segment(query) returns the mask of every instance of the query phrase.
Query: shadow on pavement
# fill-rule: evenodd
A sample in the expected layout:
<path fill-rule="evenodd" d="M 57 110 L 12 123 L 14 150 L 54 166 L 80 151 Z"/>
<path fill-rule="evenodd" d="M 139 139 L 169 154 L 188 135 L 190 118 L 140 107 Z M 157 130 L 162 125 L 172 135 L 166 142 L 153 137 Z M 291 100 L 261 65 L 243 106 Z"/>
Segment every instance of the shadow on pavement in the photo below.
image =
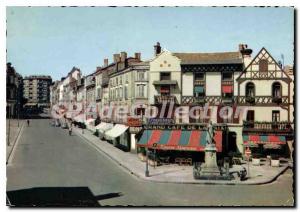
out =
<path fill-rule="evenodd" d="M 97 201 L 101 200 L 118 197 L 123 195 L 120 193 L 109 193 L 101 195 L 95 196 L 93 194 L 88 187 L 37 187 L 39 188 L 34 188 L 11 191 L 7 191 L 7 205 L 13 207 L 96 207 L 101 206 Z"/>

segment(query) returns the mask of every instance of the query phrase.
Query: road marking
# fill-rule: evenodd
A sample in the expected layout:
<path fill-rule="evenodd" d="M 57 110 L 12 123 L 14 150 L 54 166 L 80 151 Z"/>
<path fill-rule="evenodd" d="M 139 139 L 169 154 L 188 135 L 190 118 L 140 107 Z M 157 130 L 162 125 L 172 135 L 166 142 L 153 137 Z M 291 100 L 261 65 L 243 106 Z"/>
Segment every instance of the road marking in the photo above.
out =
<path fill-rule="evenodd" d="M 13 146 L 11 151 L 6 162 L 6 165 L 11 165 L 12 159 L 13 159 L 15 154 L 15 150 L 17 146 L 20 139 L 22 132 L 23 134 L 24 124 L 25 126 L 24 121 L 19 132 Z"/>

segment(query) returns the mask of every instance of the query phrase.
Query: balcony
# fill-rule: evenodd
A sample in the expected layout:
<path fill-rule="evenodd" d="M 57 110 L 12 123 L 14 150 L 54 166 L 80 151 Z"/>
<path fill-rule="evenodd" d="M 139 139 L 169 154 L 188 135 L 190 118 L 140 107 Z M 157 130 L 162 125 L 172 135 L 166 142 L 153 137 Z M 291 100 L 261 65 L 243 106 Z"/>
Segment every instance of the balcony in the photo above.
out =
<path fill-rule="evenodd" d="M 170 95 L 166 96 L 162 96 L 158 95 L 153 97 L 155 98 L 155 104 L 164 104 L 162 103 L 168 104 L 172 103 L 174 104 L 178 104 L 178 100 L 177 100 L 176 96 Z"/>
<path fill-rule="evenodd" d="M 159 85 L 157 86 L 164 85 L 171 85 L 176 86 L 177 85 L 177 81 L 175 80 L 156 80 L 158 81 L 153 81 L 153 85 L 156 85 L 154 86 Z"/>
<path fill-rule="evenodd" d="M 241 96 L 238 99 L 239 106 L 240 105 L 247 105 L 251 104 L 256 105 L 269 105 L 284 104 L 288 104 L 289 102 L 288 96 L 275 97 L 269 96 L 257 96 L 253 97 Z"/>
<path fill-rule="evenodd" d="M 264 122 L 248 121 L 244 121 L 243 124 L 243 132 L 255 132 L 260 133 L 264 132 L 266 133 L 289 134 L 293 133 L 292 123 L 290 122 Z"/>

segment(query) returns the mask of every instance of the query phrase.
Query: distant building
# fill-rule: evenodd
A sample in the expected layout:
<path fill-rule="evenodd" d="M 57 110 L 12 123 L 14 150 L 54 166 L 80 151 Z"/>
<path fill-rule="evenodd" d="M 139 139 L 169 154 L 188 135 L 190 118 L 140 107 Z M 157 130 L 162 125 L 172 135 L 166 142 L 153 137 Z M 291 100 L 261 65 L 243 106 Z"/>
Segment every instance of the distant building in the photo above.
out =
<path fill-rule="evenodd" d="M 30 75 L 32 76 L 25 77 L 23 81 L 24 87 L 24 98 L 28 101 L 25 105 L 26 107 L 30 107 L 34 106 L 39 108 L 48 107 L 50 106 L 50 86 L 52 82 L 52 80 L 51 76 L 39 75 Z"/>
<path fill-rule="evenodd" d="M 7 63 L 6 72 L 6 104 L 7 102 L 6 111 L 6 117 L 9 118 L 15 118 L 19 116 L 22 110 L 23 101 L 22 86 L 22 76 L 16 72 L 14 67 L 10 64 L 12 63 Z"/>

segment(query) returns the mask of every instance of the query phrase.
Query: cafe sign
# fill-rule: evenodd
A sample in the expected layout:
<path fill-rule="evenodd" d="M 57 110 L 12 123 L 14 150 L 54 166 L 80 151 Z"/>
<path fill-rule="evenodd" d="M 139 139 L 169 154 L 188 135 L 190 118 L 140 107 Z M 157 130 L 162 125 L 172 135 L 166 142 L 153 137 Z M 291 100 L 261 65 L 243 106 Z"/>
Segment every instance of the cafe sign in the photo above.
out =
<path fill-rule="evenodd" d="M 147 124 L 150 125 L 166 125 L 175 124 L 175 123 L 174 119 L 168 118 L 151 118 L 150 120 L 149 118 Z"/>

